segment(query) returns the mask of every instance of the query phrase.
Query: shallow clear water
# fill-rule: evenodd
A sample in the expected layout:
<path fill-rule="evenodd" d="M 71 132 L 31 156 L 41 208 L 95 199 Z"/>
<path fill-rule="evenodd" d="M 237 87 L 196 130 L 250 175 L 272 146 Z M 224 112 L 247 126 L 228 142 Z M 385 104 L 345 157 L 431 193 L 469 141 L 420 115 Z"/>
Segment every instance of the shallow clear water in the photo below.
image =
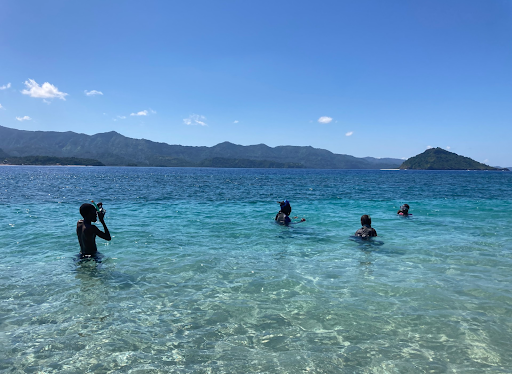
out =
<path fill-rule="evenodd" d="M 512 329 L 512 172 L 477 172 L 363 171 L 145 168 L 0 167 L 0 372 L 4 372 L 253 373 L 512 373 Z M 78 246 L 75 231 L 79 205 L 90 200 L 104 201 L 112 242 L 96 241 L 104 257 L 101 263 L 76 261 Z M 294 213 L 308 221 L 287 227 L 273 224 L 279 200 L 290 199 Z M 352 238 L 362 214 L 370 214 L 379 237 L 365 243 Z M 409 202 L 413 216 L 406 218 L 395 216 L 400 204 Z"/>

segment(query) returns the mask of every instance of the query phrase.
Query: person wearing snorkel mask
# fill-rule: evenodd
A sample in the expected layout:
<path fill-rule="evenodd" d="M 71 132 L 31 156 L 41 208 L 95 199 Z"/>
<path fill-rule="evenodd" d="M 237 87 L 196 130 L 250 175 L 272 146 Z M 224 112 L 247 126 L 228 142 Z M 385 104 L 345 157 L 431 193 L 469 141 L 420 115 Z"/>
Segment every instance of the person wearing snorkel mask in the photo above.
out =
<path fill-rule="evenodd" d="M 402 216 L 406 216 L 413 215 L 408 213 L 409 209 L 410 208 L 408 204 L 403 204 L 398 211 L 397 214 Z"/>
<path fill-rule="evenodd" d="M 76 232 L 80 247 L 80 259 L 88 258 L 92 258 L 96 256 L 98 252 L 95 240 L 97 236 L 107 241 L 111 241 L 111 236 L 104 220 L 105 211 L 102 206 L 102 202 L 97 204 L 98 210 L 91 204 L 86 203 L 81 205 L 79 211 L 83 218 L 77 222 Z M 104 232 L 91 223 L 93 222 L 97 222 L 98 218 L 104 229 Z"/>
<path fill-rule="evenodd" d="M 292 209 L 290 204 L 288 200 L 285 200 L 277 203 L 281 204 L 280 205 L 280 210 L 276 215 L 275 220 L 277 223 L 284 224 L 289 224 L 293 222 L 289 216 L 290 216 Z M 306 218 L 302 218 L 299 222 L 304 222 Z M 295 217 L 293 218 L 297 218 L 299 217 Z"/>

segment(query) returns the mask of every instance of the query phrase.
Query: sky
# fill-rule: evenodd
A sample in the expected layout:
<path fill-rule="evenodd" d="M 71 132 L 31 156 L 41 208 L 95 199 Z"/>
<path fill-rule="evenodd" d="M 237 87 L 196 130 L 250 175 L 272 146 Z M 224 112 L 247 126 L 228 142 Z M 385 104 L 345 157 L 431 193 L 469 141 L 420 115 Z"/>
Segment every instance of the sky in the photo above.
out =
<path fill-rule="evenodd" d="M 354 156 L 409 158 L 431 147 L 440 147 L 494 166 L 512 167 L 512 0 L 459 0 L 257 1 L 29 1 L 0 1 L 0 125 L 23 130 L 68 131 L 89 134 L 116 131 L 129 137 L 181 145 L 210 146 L 226 141 L 243 145 L 257 144 L 311 146 Z"/>

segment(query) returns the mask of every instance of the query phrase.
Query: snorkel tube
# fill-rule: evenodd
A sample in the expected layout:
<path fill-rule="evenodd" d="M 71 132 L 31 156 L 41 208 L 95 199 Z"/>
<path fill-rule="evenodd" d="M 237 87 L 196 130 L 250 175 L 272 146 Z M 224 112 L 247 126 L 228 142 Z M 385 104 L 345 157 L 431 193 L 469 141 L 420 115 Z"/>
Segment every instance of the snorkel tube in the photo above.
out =
<path fill-rule="evenodd" d="M 100 209 L 92 199 L 91 202 L 97 211 L 98 212 L 100 212 Z"/>
<path fill-rule="evenodd" d="M 91 202 L 99 214 L 99 212 L 102 212 L 104 214 L 106 214 L 106 210 L 101 206 L 102 207 L 98 207 L 98 206 L 92 199 Z M 102 203 L 98 203 L 101 204 L 102 206 Z"/>

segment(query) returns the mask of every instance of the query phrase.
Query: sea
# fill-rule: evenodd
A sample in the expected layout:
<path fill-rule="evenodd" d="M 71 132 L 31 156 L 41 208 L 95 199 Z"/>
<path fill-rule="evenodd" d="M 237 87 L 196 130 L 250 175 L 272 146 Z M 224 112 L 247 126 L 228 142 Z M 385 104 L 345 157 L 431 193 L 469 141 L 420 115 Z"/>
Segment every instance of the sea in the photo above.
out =
<path fill-rule="evenodd" d="M 0 175 L 0 373 L 512 373 L 512 173 L 480 171 L 341 170 L 1 166 Z M 98 260 L 80 260 L 76 229 L 80 204 L 92 201 L 104 203 L 106 223 L 113 237 L 109 243 L 97 237 Z M 305 222 L 282 226 L 273 221 L 282 199 L 290 200 L 295 223 L 305 217 Z M 353 236 L 364 213 L 369 215 L 379 236 L 365 241 Z M 402 218 L 395 213 L 403 203 L 409 203 L 411 216 Z"/>

